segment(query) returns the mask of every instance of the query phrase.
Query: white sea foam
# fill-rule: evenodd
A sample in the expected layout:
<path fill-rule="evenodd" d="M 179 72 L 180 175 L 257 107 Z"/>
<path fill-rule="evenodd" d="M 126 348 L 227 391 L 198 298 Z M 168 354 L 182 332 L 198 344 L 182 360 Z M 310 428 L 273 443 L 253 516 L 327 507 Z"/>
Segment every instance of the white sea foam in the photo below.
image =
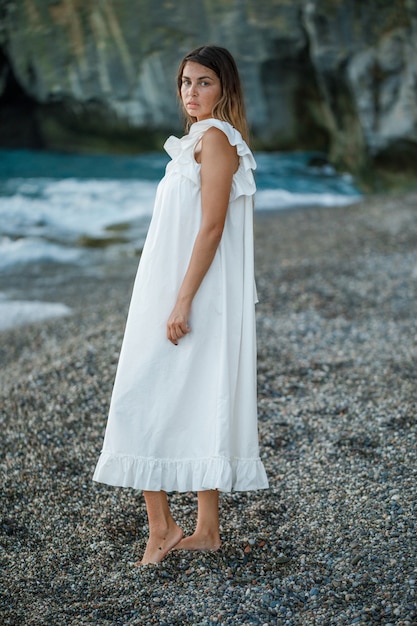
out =
<path fill-rule="evenodd" d="M 6 195 L 0 196 L 0 216 L 3 234 L 16 236 L 39 235 L 46 233 L 55 237 L 75 238 L 81 235 L 100 235 L 106 227 L 119 222 L 128 222 L 151 214 L 157 183 L 150 181 L 120 180 L 91 180 L 67 179 L 59 180 L 37 179 L 14 179 L 7 182 Z"/>
<path fill-rule="evenodd" d="M 81 250 L 76 248 L 69 248 L 56 244 L 50 243 L 40 238 L 27 237 L 14 240 L 3 236 L 0 240 L 0 269 L 4 269 L 19 264 L 42 262 L 71 263 L 77 262 L 81 256 Z"/>
<path fill-rule="evenodd" d="M 257 191 L 255 201 L 255 208 L 258 210 L 276 210 L 307 206 L 345 206 L 357 202 L 361 199 L 361 195 L 351 195 L 332 193 L 309 193 L 291 192 L 281 189 L 265 189 Z"/>
<path fill-rule="evenodd" d="M 2 331 L 32 323 L 43 321 L 47 319 L 69 315 L 72 313 L 71 309 L 64 304 L 60 303 L 43 302 L 35 301 L 25 301 L 13 300 L 11 301 L 0 299 L 0 331 Z"/>

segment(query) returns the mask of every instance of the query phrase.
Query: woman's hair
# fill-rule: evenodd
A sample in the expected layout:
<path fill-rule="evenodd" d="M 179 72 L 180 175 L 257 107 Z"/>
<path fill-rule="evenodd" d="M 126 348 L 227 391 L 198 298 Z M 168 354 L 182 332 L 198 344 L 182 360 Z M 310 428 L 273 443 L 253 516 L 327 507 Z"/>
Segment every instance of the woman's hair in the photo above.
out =
<path fill-rule="evenodd" d="M 214 107 L 212 112 L 213 118 L 228 122 L 240 132 L 244 140 L 248 142 L 248 132 L 244 100 L 239 74 L 235 61 L 229 51 L 225 48 L 212 45 L 197 48 L 185 56 L 181 62 L 178 71 L 177 80 L 178 95 L 181 101 L 182 76 L 186 62 L 195 62 L 211 69 L 219 77 L 221 88 L 221 96 L 219 101 Z M 186 130 L 188 131 L 190 127 L 197 119 L 184 111 L 186 122 Z"/>

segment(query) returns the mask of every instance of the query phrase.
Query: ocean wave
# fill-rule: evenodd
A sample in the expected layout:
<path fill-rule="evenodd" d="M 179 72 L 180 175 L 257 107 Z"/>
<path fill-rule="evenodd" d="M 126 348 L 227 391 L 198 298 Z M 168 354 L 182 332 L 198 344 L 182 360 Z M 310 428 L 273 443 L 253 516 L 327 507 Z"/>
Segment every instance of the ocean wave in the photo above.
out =
<path fill-rule="evenodd" d="M 255 200 L 255 209 L 260 210 L 279 210 L 299 207 L 318 206 L 326 206 L 330 207 L 345 206 L 359 202 L 362 196 L 359 194 L 353 194 L 349 195 L 331 192 L 323 193 L 308 193 L 292 192 L 282 189 L 264 189 L 257 192 Z"/>
<path fill-rule="evenodd" d="M 160 153 L 129 157 L 80 155 L 65 155 L 42 152 L 20 151 L 1 151 L 2 159 L 0 169 L 0 269 L 17 264 L 52 261 L 62 263 L 78 262 L 82 254 L 82 247 L 132 246 L 136 251 L 142 245 L 151 216 L 158 182 L 163 175 L 167 157 Z M 356 202 L 361 197 L 351 176 L 337 173 L 329 164 L 317 166 L 309 153 L 257 153 L 256 158 L 258 167 L 255 173 L 258 190 L 255 199 L 255 210 L 276 210 L 310 206 L 340 206 Z"/>
<path fill-rule="evenodd" d="M 108 180 L 90 180 L 68 179 L 58 180 L 36 179 L 14 179 L 7 181 L 6 193 L 0 197 L 0 217 L 2 224 L 2 233 L 11 236 L 29 235 L 42 236 L 48 233 L 56 239 L 74 239 L 81 235 L 101 235 L 106 228 L 116 223 L 133 221 L 151 215 L 157 185 L 154 181 Z"/>
<path fill-rule="evenodd" d="M 0 240 L 0 269 L 2 270 L 22 264 L 46 262 L 65 263 L 77 263 L 81 257 L 81 250 L 71 248 L 67 248 L 61 245 L 48 242 L 43 239 L 39 238 L 26 237 L 15 240 L 3 236 Z"/>

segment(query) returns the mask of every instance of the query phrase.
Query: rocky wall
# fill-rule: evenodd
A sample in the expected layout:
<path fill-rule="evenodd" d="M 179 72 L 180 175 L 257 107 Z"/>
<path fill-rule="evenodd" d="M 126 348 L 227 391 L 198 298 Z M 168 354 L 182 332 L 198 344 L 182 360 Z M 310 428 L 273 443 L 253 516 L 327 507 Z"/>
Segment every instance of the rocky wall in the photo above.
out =
<path fill-rule="evenodd" d="M 417 152 L 417 0 L 181 0 L 0 0 L 0 145 L 25 142 L 49 148 L 84 151 L 126 151 L 159 147 L 167 132 L 182 132 L 175 91 L 175 75 L 179 60 L 188 50 L 204 42 L 228 46 L 239 64 L 246 95 L 248 114 L 255 146 L 266 149 L 317 149 L 325 151 L 337 166 L 361 173 L 373 162 L 389 167 L 415 168 Z M 19 124 L 19 111 L 25 112 L 26 125 Z"/>

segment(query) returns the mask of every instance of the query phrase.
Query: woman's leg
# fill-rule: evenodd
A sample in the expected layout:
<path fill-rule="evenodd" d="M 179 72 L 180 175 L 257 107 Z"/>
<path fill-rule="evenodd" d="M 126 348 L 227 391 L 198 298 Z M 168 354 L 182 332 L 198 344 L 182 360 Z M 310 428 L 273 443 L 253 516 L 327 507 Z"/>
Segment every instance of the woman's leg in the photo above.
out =
<path fill-rule="evenodd" d="M 144 491 L 149 524 L 149 537 L 143 558 L 135 565 L 142 565 L 160 562 L 166 555 L 181 539 L 183 535 L 182 529 L 175 523 L 170 511 L 165 491 L 154 492 L 152 491 Z"/>
<path fill-rule="evenodd" d="M 219 526 L 219 494 L 217 490 L 198 491 L 198 513 L 196 529 L 192 535 L 181 540 L 174 549 L 185 550 L 216 551 L 221 545 Z"/>

